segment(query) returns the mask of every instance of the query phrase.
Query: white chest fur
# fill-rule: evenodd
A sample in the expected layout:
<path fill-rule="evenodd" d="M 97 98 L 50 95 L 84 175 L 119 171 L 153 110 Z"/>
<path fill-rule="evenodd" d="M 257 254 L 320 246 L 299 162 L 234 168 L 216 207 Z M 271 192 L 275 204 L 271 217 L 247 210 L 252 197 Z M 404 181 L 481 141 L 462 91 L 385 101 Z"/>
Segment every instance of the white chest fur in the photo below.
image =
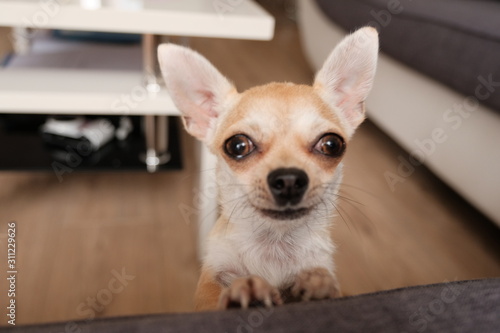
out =
<path fill-rule="evenodd" d="M 289 232 L 283 233 L 277 233 L 272 230 L 253 230 L 248 226 L 236 225 L 229 234 L 222 234 L 211 238 L 208 245 L 208 252 L 204 263 L 218 273 L 223 273 L 224 283 L 229 284 L 233 278 L 249 275 L 256 275 L 265 279 L 272 285 L 279 288 L 285 288 L 291 285 L 296 275 L 303 269 L 318 267 L 325 267 L 333 273 L 333 258 L 334 246 L 326 230 L 315 230 L 305 223 Z"/>

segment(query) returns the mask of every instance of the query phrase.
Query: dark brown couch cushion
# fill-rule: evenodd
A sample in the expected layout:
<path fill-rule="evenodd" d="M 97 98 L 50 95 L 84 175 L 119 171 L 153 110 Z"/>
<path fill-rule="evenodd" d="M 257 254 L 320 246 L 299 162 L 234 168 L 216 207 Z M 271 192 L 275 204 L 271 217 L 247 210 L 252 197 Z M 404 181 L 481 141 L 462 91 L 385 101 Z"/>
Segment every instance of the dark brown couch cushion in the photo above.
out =
<path fill-rule="evenodd" d="M 441 333 L 449 332 L 468 333 L 497 333 L 500 326 L 500 279 L 484 279 L 486 280 L 464 281 L 406 288 L 333 300 L 298 303 L 277 307 L 270 310 L 262 309 L 236 310 L 187 314 L 173 314 L 137 317 L 103 319 L 86 322 L 66 323 L 5 329 L 4 332 L 48 333 L 53 332 L 93 332 L 97 333 L 168 332 L 184 333 L 199 332 L 225 332 L 246 333 L 269 332 L 277 333 L 332 332 L 408 333 L 412 332 Z"/>
<path fill-rule="evenodd" d="M 488 0 L 430 0 L 426 1 L 406 0 L 316 0 L 321 9 L 333 22 L 349 31 L 368 24 L 377 27 L 380 33 L 381 50 L 394 58 L 468 96 L 475 96 L 484 104 L 500 111 L 500 1 Z"/>

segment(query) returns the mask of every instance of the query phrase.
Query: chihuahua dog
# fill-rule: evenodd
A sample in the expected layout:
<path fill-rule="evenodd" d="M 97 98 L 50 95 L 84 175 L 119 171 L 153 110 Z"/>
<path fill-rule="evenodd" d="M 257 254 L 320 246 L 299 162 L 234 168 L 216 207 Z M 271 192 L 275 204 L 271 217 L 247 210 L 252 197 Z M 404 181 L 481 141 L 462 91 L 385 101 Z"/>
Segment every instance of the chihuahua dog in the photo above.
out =
<path fill-rule="evenodd" d="M 207 251 L 196 293 L 196 306 L 198 310 L 223 309 L 235 305 L 245 308 L 257 302 L 266 306 L 279 305 L 286 301 L 332 298 L 340 295 L 333 258 L 335 247 L 330 236 L 330 229 L 336 210 L 335 202 L 342 177 L 342 160 L 348 143 L 356 129 L 365 118 L 364 102 L 372 86 L 378 54 L 378 34 L 374 28 L 365 27 L 348 36 L 333 50 L 316 76 L 312 86 L 287 83 L 273 83 L 255 87 L 241 93 L 204 57 L 190 49 L 172 44 L 161 44 L 158 49 L 160 66 L 168 90 L 175 104 L 181 112 L 185 128 L 191 135 L 204 142 L 217 158 L 216 177 L 230 179 L 230 183 L 218 184 L 221 213 L 207 240 Z"/>

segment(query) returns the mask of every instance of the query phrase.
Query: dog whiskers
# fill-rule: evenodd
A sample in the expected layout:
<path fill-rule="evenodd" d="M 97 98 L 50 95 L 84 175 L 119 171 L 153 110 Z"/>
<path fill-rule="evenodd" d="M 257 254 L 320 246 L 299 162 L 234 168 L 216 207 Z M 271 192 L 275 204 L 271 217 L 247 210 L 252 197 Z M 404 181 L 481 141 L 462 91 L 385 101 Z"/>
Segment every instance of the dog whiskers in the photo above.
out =
<path fill-rule="evenodd" d="M 349 218 L 350 218 L 349 214 L 348 214 L 334 203 L 335 202 L 327 201 L 322 199 L 322 203 L 323 201 L 326 206 L 326 204 L 330 204 L 337 213 L 338 214 L 327 215 L 323 217 L 332 219 L 339 216 L 350 232 L 352 232 L 350 225 L 351 224 L 355 227 L 354 223 L 350 223 L 344 216 L 345 215 Z"/>

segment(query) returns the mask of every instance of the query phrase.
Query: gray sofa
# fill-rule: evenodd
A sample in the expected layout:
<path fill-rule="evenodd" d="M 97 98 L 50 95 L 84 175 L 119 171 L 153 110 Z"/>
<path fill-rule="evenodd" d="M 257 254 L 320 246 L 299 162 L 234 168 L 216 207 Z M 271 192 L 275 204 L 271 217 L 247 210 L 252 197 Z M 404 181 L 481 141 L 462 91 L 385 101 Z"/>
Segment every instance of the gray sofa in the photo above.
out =
<path fill-rule="evenodd" d="M 500 279 L 486 279 L 482 280 L 463 281 L 405 288 L 332 300 L 290 304 L 274 308 L 270 310 L 259 308 L 187 314 L 174 314 L 102 319 L 86 322 L 74 322 L 3 329 L 4 332 L 46 333 L 57 332 L 133 333 L 170 332 L 174 333 L 208 332 L 248 333 L 255 332 L 291 333 L 314 332 L 334 332 L 407 333 L 416 332 L 439 333 L 453 332 L 468 333 L 497 333 L 500 326 Z"/>
<path fill-rule="evenodd" d="M 500 0 L 438 0 L 426 1 L 404 0 L 299 0 L 299 24 L 304 50 L 313 67 L 319 68 L 331 49 L 350 31 L 365 25 L 375 26 L 380 32 L 381 53 L 373 89 L 366 102 L 368 117 L 405 149 L 409 153 L 396 159 L 397 167 L 382 174 L 391 190 L 397 191 L 422 163 L 493 221 L 500 225 L 500 150 L 498 146 L 500 140 Z"/>

